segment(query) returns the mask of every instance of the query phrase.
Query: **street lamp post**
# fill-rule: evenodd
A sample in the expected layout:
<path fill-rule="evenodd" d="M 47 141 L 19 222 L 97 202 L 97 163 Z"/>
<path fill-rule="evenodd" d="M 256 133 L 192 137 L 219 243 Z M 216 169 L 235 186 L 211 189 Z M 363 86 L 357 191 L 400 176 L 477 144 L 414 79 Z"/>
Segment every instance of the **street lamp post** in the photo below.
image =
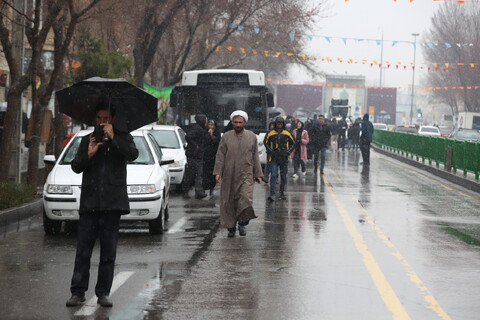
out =
<path fill-rule="evenodd" d="M 416 39 L 418 35 L 419 37 L 419 33 L 412 33 L 412 35 L 414 38 L 414 49 L 413 66 L 412 87 L 411 100 L 411 104 L 410 117 L 411 123 L 413 126 L 414 120 L 414 94 L 415 78 L 415 74 L 416 54 Z"/>

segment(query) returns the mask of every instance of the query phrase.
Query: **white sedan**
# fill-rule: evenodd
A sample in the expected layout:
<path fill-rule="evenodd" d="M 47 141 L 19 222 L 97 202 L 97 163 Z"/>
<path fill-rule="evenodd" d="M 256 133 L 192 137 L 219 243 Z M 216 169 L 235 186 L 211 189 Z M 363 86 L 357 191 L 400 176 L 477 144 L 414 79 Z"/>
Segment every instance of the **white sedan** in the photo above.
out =
<path fill-rule="evenodd" d="M 440 137 L 441 135 L 441 133 L 438 127 L 434 126 L 420 126 L 418 132 L 419 135 L 436 136 Z"/>
<path fill-rule="evenodd" d="M 174 161 L 170 159 L 162 161 L 162 151 L 151 134 L 145 130 L 138 130 L 131 133 L 139 153 L 137 159 L 127 164 L 127 187 L 130 206 L 130 214 L 120 216 L 122 220 L 128 220 L 147 221 L 149 225 L 149 230 L 151 234 L 163 233 L 164 221 L 168 220 L 168 210 L 170 179 L 167 165 Z M 62 152 L 58 160 L 52 155 L 45 156 L 44 161 L 51 164 L 55 164 L 46 181 L 43 192 L 43 201 L 44 209 L 43 216 L 45 234 L 58 234 L 61 229 L 62 222 L 79 221 L 79 209 L 82 174 L 76 174 L 71 168 L 71 164 L 77 152 L 82 137 L 92 132 L 92 130 L 83 130 L 76 134 Z"/>
<path fill-rule="evenodd" d="M 142 129 L 149 130 L 161 148 L 164 156 L 175 161 L 169 167 L 171 185 L 176 185 L 179 191 L 181 191 L 181 185 L 183 181 L 185 173 L 185 169 L 187 162 L 187 158 L 185 154 L 185 150 L 187 143 L 185 139 L 186 134 L 183 129 L 178 126 L 162 125 L 151 125 L 142 127 Z"/>

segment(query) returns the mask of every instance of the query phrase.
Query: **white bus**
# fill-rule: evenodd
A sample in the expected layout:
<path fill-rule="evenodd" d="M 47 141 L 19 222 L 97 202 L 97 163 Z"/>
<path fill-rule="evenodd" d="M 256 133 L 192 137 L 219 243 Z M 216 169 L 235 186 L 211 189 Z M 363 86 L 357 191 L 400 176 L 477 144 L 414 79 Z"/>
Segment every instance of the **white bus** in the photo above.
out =
<path fill-rule="evenodd" d="M 172 109 L 174 122 L 186 130 L 194 123 L 195 114 L 204 114 L 210 119 L 214 120 L 222 132 L 229 122 L 229 115 L 236 110 L 242 110 L 247 112 L 249 119 L 246 127 L 257 134 L 265 133 L 267 129 L 268 107 L 274 107 L 272 94 L 268 92 L 265 82 L 265 77 L 263 71 L 230 69 L 214 69 L 208 70 L 185 71 L 180 85 L 173 89 L 170 99 L 170 105 Z"/>

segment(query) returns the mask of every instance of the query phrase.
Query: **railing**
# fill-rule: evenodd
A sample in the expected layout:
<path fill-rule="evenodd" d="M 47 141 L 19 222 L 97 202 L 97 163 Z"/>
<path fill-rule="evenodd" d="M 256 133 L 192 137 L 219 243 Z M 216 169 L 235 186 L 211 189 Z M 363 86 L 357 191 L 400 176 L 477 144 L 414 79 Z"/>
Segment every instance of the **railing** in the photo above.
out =
<path fill-rule="evenodd" d="M 455 140 L 441 137 L 436 137 L 426 136 L 408 133 L 376 130 L 374 134 L 373 143 L 382 148 L 405 156 L 413 158 L 424 163 L 428 161 L 431 166 L 434 161 L 437 168 L 443 163 L 445 169 L 449 171 L 451 167 L 455 173 L 459 170 L 463 170 L 463 176 L 466 177 L 468 172 L 474 173 L 476 181 L 479 181 L 480 167 L 480 143 Z"/>

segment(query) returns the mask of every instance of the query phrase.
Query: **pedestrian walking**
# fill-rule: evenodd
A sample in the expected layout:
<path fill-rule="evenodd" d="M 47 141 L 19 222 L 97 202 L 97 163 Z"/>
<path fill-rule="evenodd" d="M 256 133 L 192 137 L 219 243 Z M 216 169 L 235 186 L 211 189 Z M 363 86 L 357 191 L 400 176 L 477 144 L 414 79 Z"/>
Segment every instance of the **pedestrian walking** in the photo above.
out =
<path fill-rule="evenodd" d="M 228 237 L 234 237 L 236 231 L 237 223 L 240 236 L 245 236 L 246 232 L 245 227 L 251 219 L 256 218 L 253 207 L 253 193 L 255 180 L 260 183 L 262 180 L 262 170 L 259 158 L 257 137 L 254 133 L 244 128 L 248 120 L 248 116 L 246 112 L 239 110 L 232 112 L 230 117 L 234 129 L 227 132 L 222 136 L 216 156 L 215 166 L 213 172 L 217 182 L 221 182 L 220 193 L 220 224 L 222 228 L 227 228 L 228 232 Z"/>
<path fill-rule="evenodd" d="M 267 183 L 269 182 L 271 170 L 271 166 L 267 163 L 265 167 L 265 171 L 264 173 L 263 180 L 266 184 Z M 272 120 L 269 124 L 269 129 L 267 133 L 275 129 L 275 122 L 273 121 Z M 270 153 L 268 149 L 266 149 L 266 156 L 268 160 L 268 156 L 269 158 Z"/>
<path fill-rule="evenodd" d="M 342 152 L 343 151 L 345 150 L 346 140 L 346 132 L 348 127 L 345 116 L 343 116 L 341 120 L 338 121 L 338 149 L 342 148 Z"/>
<path fill-rule="evenodd" d="M 265 137 L 264 144 L 270 154 L 267 160 L 267 164 L 270 165 L 271 174 L 270 183 L 270 194 L 268 198 L 269 201 L 274 201 L 277 178 L 279 169 L 280 169 L 280 194 L 279 198 L 286 201 L 285 190 L 287 180 L 288 164 L 289 157 L 294 147 L 294 140 L 292 135 L 285 128 L 285 120 L 281 117 L 277 117 L 275 121 L 275 129 L 270 131 Z"/>
<path fill-rule="evenodd" d="M 320 174 L 324 174 L 324 170 L 326 159 L 326 152 L 331 136 L 331 130 L 330 126 L 325 123 L 325 118 L 322 114 L 318 118 L 318 124 L 314 125 L 310 133 L 310 140 L 313 144 L 314 150 L 314 173 L 316 173 L 318 169 L 318 162 L 319 154 L 321 155 L 320 170 Z"/>
<path fill-rule="evenodd" d="M 92 251 L 97 237 L 100 243 L 100 256 L 97 282 L 95 288 L 95 293 L 98 298 L 97 303 L 104 307 L 111 307 L 113 303 L 109 297 L 113 280 L 119 229 L 120 216 L 130 212 L 126 181 L 127 171 L 127 162 L 135 160 L 139 154 L 131 135 L 116 130 L 114 125 L 115 111 L 105 106 L 98 106 L 96 113 L 97 130 L 100 136 L 97 140 L 94 133 L 83 137 L 71 167 L 74 172 L 83 174 L 80 200 L 76 255 L 70 290 L 72 295 L 65 304 L 69 307 L 78 306 L 85 302 L 85 293 L 88 289 Z"/>
<path fill-rule="evenodd" d="M 306 169 L 305 162 L 303 162 L 307 160 L 307 146 L 309 142 L 309 136 L 308 131 L 303 128 L 303 124 L 301 121 L 297 121 L 297 128 L 293 130 L 293 135 L 295 143 L 294 149 L 292 153 L 292 157 L 294 166 L 294 170 L 293 177 L 298 179 L 298 170 L 301 165 L 302 175 L 305 176 L 306 174 Z"/>
<path fill-rule="evenodd" d="M 190 199 L 189 191 L 193 184 L 194 185 L 195 191 L 195 198 L 200 199 L 205 198 L 207 195 L 204 190 L 203 183 L 203 159 L 208 139 L 210 139 L 209 135 L 206 130 L 207 118 L 204 114 L 197 114 L 195 118 L 196 123 L 192 126 L 186 135 L 185 138 L 187 142 L 185 153 L 187 157 L 187 163 L 184 181 L 183 184 L 183 197 L 186 199 Z"/>
<path fill-rule="evenodd" d="M 330 124 L 331 138 L 331 146 L 332 150 L 337 151 L 339 148 L 338 142 L 339 132 L 339 127 L 337 121 L 338 120 L 334 117 L 333 117 Z"/>
<path fill-rule="evenodd" d="M 361 164 L 365 165 L 363 166 L 368 166 L 370 163 L 370 145 L 372 141 L 374 132 L 374 128 L 372 122 L 369 121 L 369 114 L 365 114 L 361 125 L 360 146 L 363 161 Z"/>
<path fill-rule="evenodd" d="M 216 184 L 215 176 L 213 175 L 213 171 L 215 163 L 215 159 L 221 137 L 220 131 L 218 129 L 214 121 L 215 120 L 209 120 L 207 126 L 208 138 L 206 143 L 204 155 L 203 160 L 203 186 L 204 190 L 209 190 L 211 195 L 213 195 L 213 189 L 215 188 Z"/>

